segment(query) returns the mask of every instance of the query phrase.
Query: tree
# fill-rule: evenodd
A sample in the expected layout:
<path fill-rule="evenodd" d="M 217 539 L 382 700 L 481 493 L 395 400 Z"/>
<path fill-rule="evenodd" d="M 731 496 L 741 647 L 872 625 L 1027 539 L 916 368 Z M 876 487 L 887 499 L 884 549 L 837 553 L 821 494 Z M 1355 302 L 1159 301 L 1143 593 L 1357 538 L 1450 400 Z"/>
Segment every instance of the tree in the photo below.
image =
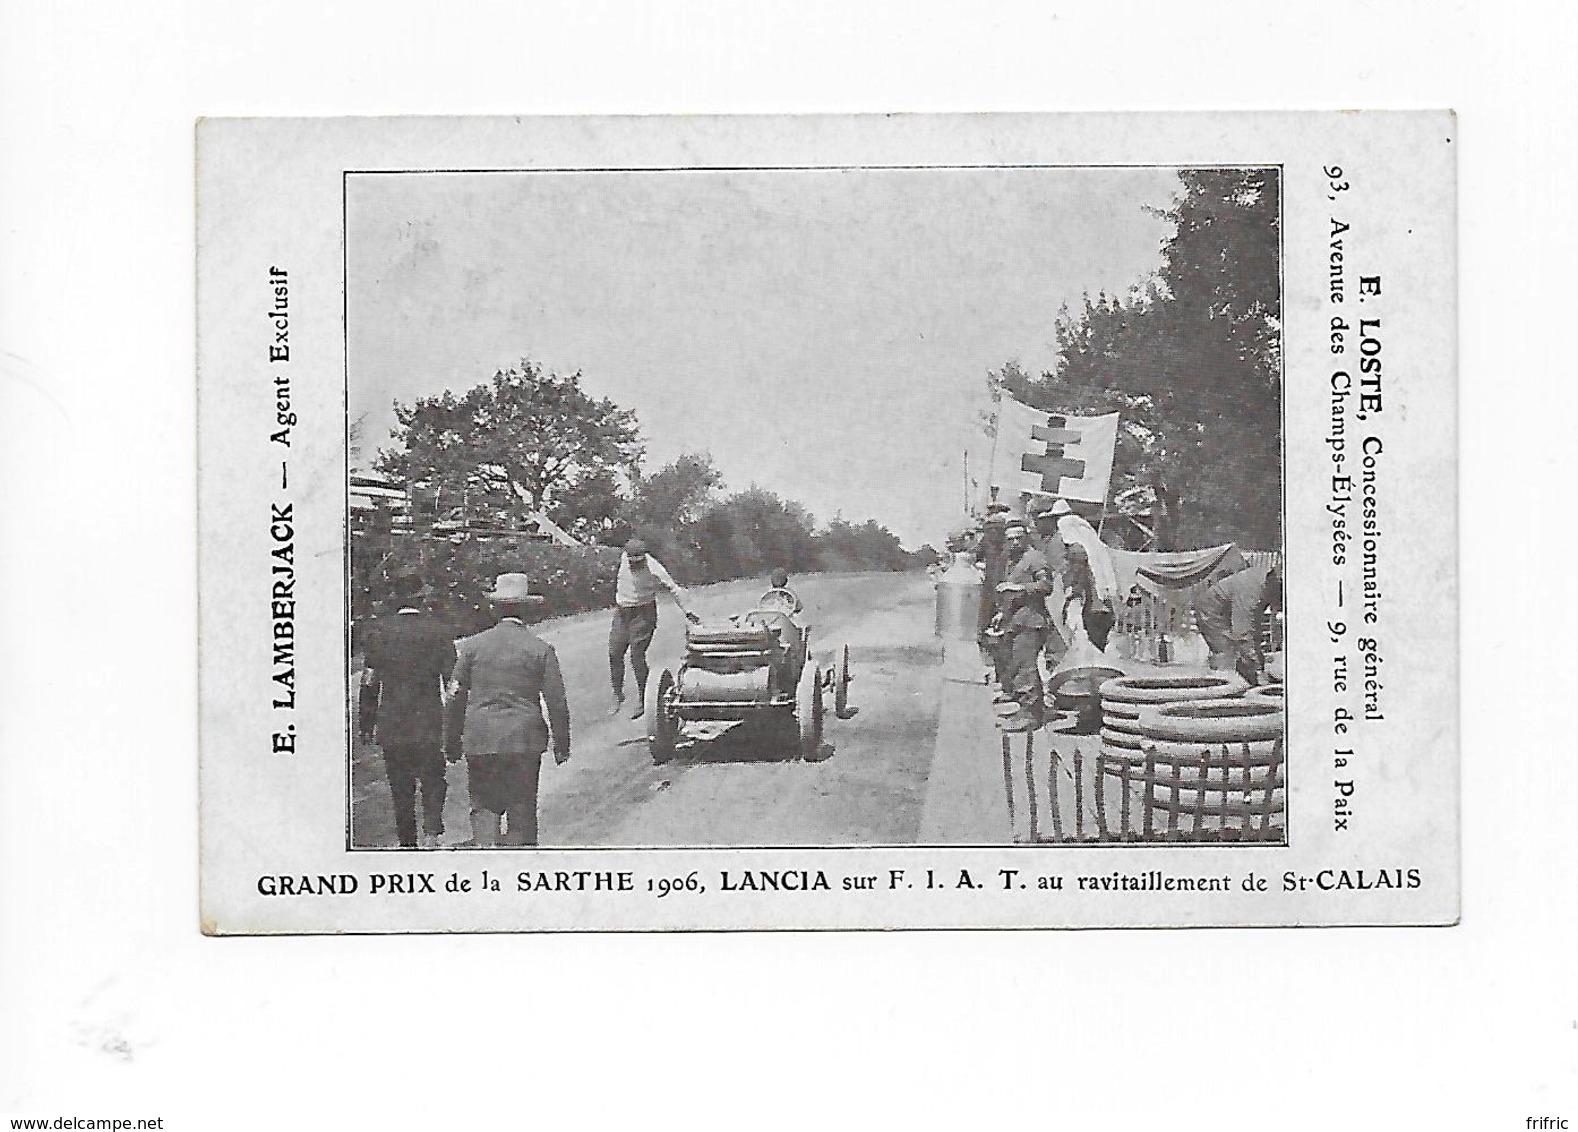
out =
<path fill-rule="evenodd" d="M 624 510 L 632 526 L 682 527 L 697 521 L 714 499 L 723 479 L 709 454 L 684 453 L 651 475 L 638 477 L 632 486 L 631 497 Z"/>
<path fill-rule="evenodd" d="M 1123 422 L 1116 455 L 1113 493 L 1138 488 L 1152 499 L 1158 546 L 1168 549 L 1232 540 L 1264 548 L 1281 543 L 1281 332 L 1278 179 L 1273 169 L 1184 171 L 1182 194 L 1161 214 L 1175 226 L 1163 247 L 1163 266 L 1157 278 L 1124 298 L 1087 296 L 1078 315 L 1062 310 L 1054 326 L 1059 354 L 1055 371 L 1033 379 L 1011 364 L 989 377 L 989 386 L 1052 412 L 1119 412 Z"/>
<path fill-rule="evenodd" d="M 1161 277 L 1170 296 L 1186 309 L 1203 312 L 1215 323 L 1239 360 L 1258 367 L 1268 381 L 1279 377 L 1281 341 L 1280 227 L 1280 179 L 1272 169 L 1210 169 L 1181 171 L 1184 192 L 1160 216 L 1174 224 L 1174 235 L 1164 244 Z"/>
<path fill-rule="evenodd" d="M 605 541 L 598 538 L 616 523 L 625 502 L 615 470 L 603 467 L 583 475 L 573 483 L 556 491 L 550 517 L 568 532 L 579 539 Z"/>
<path fill-rule="evenodd" d="M 348 423 L 346 440 L 348 465 L 355 469 L 360 466 L 366 442 L 366 425 L 367 413 L 362 413 Z"/>
<path fill-rule="evenodd" d="M 517 525 L 540 509 L 558 524 L 571 530 L 607 519 L 617 502 L 619 484 L 637 475 L 643 451 L 634 413 L 605 398 L 594 398 L 582 388 L 580 371 L 568 376 L 549 373 L 526 359 L 458 397 L 452 392 L 393 406 L 397 423 L 391 437 L 399 447 L 380 450 L 376 469 L 409 485 L 423 484 L 437 495 L 441 512 L 463 509 L 468 517 Z"/>
<path fill-rule="evenodd" d="M 900 571 L 910 565 L 910 557 L 903 549 L 897 537 L 870 518 L 858 526 L 838 517 L 829 523 L 827 529 L 817 536 L 817 557 L 822 569 L 847 570 L 876 568 Z"/>

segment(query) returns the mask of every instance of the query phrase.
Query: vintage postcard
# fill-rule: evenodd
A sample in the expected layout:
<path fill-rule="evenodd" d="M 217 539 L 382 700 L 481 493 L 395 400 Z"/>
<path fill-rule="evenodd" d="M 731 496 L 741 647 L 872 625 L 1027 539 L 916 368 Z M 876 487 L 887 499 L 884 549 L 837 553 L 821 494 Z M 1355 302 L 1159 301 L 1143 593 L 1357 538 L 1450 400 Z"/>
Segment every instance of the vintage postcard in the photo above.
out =
<path fill-rule="evenodd" d="M 1455 924 L 1459 914 L 1456 436 L 1455 118 L 1448 112 L 673 118 L 206 120 L 197 125 L 202 733 L 201 919 L 209 934 Z"/>

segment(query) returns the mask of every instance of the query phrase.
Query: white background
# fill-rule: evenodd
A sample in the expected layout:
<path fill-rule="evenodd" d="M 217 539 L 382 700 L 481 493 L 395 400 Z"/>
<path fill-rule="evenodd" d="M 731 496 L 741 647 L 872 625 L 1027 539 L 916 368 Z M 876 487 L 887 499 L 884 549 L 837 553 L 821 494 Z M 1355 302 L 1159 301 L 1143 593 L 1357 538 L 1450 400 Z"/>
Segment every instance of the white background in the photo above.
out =
<path fill-rule="evenodd" d="M 0 633 L 0 1112 L 166 1117 L 167 1128 L 404 1127 L 633 1124 L 740 1127 L 952 1125 L 1193 1126 L 1524 1128 L 1527 1116 L 1578 1116 L 1578 896 L 1574 782 L 1573 420 L 1570 300 L 1574 251 L 1575 18 L 1564 5 L 1327 4 L 1287 16 L 1267 3 L 1082 5 L 606 4 L 433 6 L 385 4 L 10 4 L 0 12 Z M 197 115 L 1442 107 L 1460 110 L 1464 923 L 1457 929 L 713 936 L 206 939 L 197 934 L 192 121 Z"/>

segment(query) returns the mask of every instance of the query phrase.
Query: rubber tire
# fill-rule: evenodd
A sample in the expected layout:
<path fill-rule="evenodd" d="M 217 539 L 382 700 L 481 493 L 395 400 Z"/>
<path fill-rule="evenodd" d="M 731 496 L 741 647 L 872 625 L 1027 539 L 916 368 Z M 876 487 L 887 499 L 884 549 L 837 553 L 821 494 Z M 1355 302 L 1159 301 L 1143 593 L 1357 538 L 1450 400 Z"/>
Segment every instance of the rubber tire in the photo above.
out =
<path fill-rule="evenodd" d="M 1206 676 L 1152 677 L 1117 677 L 1101 685 L 1100 693 L 1104 702 L 1128 703 L 1151 706 L 1169 703 L 1228 698 L 1240 695 L 1248 688 L 1247 680 L 1235 673 L 1213 672 Z M 1136 686 L 1139 682 L 1166 680 L 1188 681 L 1210 679 L 1213 685 L 1206 687 L 1154 687 Z"/>
<path fill-rule="evenodd" d="M 1137 722 L 1146 705 L 1123 701 L 1116 701 L 1104 696 L 1102 696 L 1102 707 L 1104 716 L 1122 718 Z"/>
<path fill-rule="evenodd" d="M 1241 698 L 1199 700 L 1158 706 L 1141 717 L 1141 729 L 1145 736 L 1152 739 L 1201 744 L 1250 742 L 1280 738 L 1284 733 L 1284 714 L 1279 705 L 1263 701 L 1247 701 Z M 1235 709 L 1234 714 L 1218 716 L 1199 716 L 1192 713 Z M 1247 706 L 1251 712 L 1242 712 Z"/>
<path fill-rule="evenodd" d="M 1105 766 L 1113 768 L 1108 772 L 1114 777 L 1118 777 L 1120 763 L 1129 769 L 1131 785 L 1142 781 L 1144 761 L 1143 752 L 1127 747 L 1116 747 L 1104 745 L 1100 748 L 1099 757 Z"/>
<path fill-rule="evenodd" d="M 1251 687 L 1245 694 L 1245 699 L 1275 703 L 1280 705 L 1285 703 L 1285 685 L 1278 683 Z"/>
<path fill-rule="evenodd" d="M 1121 732 L 1116 732 L 1103 728 L 1100 734 L 1103 747 L 1120 749 L 1138 754 L 1142 748 L 1142 744 L 1146 741 L 1144 737 Z"/>
<path fill-rule="evenodd" d="M 848 707 L 848 686 L 851 679 L 849 669 L 849 648 L 846 642 L 840 649 L 834 693 L 835 716 L 842 718 Z"/>
<path fill-rule="evenodd" d="M 798 750 L 801 758 L 807 761 L 816 761 L 820 751 L 823 722 L 823 705 L 820 673 L 814 663 L 808 662 L 803 669 L 796 693 L 796 718 L 798 730 Z"/>
<path fill-rule="evenodd" d="M 1277 739 L 1197 741 L 1177 741 L 1147 737 L 1142 740 L 1142 748 L 1147 746 L 1154 747 L 1159 755 L 1165 758 L 1180 756 L 1194 756 L 1206 749 L 1211 749 L 1214 758 L 1218 759 L 1224 746 L 1236 757 L 1246 742 L 1253 756 L 1259 758 L 1270 754 Z"/>
<path fill-rule="evenodd" d="M 663 711 L 664 701 L 672 691 L 675 681 L 671 670 L 663 669 L 656 682 L 654 692 L 646 706 L 644 721 L 650 754 L 654 765 L 663 765 L 673 758 L 677 743 L 677 728 Z"/>

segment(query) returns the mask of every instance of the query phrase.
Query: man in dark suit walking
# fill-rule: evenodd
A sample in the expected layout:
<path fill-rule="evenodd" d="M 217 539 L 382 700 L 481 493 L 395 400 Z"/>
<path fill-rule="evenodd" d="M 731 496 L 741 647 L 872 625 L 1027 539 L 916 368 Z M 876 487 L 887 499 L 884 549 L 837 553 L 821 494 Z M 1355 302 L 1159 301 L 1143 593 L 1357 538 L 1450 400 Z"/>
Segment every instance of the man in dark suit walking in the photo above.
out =
<path fill-rule="evenodd" d="M 382 750 L 391 791 L 398 842 L 403 848 L 417 848 L 416 794 L 420 787 L 423 817 L 421 847 L 436 848 L 443 831 L 443 812 L 447 789 L 445 760 L 442 752 L 443 722 L 442 689 L 455 664 L 455 650 L 449 629 L 420 607 L 426 583 L 419 575 L 409 574 L 393 579 L 398 612 L 381 620 L 370 634 L 364 654 L 366 669 L 361 697 L 361 730 L 364 737 L 375 737 Z"/>
<path fill-rule="evenodd" d="M 537 798 L 542 756 L 552 740 L 555 762 L 561 765 L 570 758 L 569 710 L 555 649 L 527 628 L 524 620 L 531 606 L 543 600 L 530 592 L 529 577 L 519 573 L 500 575 L 489 597 L 499 612 L 498 625 L 458 642 L 458 659 L 454 671 L 456 691 L 451 703 L 451 720 L 461 721 L 461 744 L 451 744 L 451 752 L 463 749 L 467 765 L 474 844 L 483 847 L 498 845 L 525 846 L 537 844 Z"/>

